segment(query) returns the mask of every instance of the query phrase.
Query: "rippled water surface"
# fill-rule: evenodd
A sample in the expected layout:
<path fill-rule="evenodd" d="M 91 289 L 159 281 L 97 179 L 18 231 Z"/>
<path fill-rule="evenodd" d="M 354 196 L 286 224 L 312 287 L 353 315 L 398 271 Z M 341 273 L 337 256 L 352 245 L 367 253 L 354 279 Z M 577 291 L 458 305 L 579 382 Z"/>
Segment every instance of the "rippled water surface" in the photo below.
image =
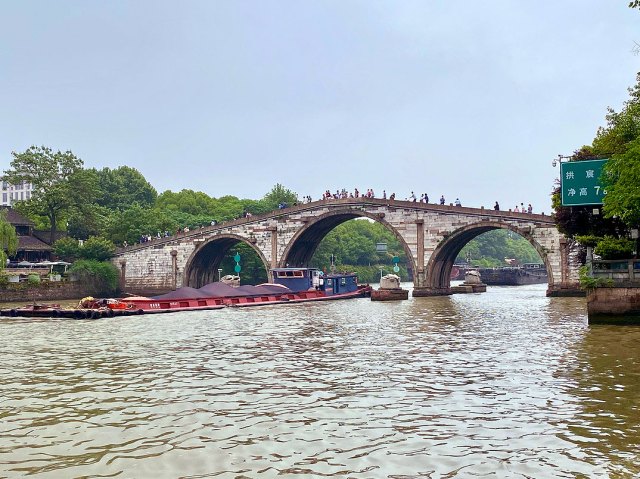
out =
<path fill-rule="evenodd" d="M 638 477 L 640 473 L 640 328 L 587 325 L 584 299 L 544 297 L 546 284 L 514 288 L 494 287 L 484 294 L 412 299 L 396 303 L 376 303 L 368 299 L 83 321 L 1 319 L 0 329 L 0 477 L 244 478 L 305 476 L 363 478 L 554 477 Z"/>

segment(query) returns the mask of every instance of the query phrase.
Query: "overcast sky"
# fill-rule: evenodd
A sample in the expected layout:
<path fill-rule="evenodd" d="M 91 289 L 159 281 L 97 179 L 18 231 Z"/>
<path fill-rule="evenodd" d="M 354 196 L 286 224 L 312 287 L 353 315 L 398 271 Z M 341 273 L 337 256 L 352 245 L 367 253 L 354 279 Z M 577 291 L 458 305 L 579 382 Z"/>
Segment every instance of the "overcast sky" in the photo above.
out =
<path fill-rule="evenodd" d="M 492 206 L 497 199 L 505 210 L 519 202 L 532 203 L 535 211 L 550 212 L 550 191 L 559 169 L 551 166 L 552 159 L 591 142 L 610 105 L 619 110 L 640 68 L 640 56 L 633 55 L 634 42 L 640 42 L 640 11 L 627 8 L 628 0 L 518 1 L 514 0 L 326 1 L 130 1 L 0 0 L 0 170 L 8 169 L 12 151 L 23 151 L 32 144 L 73 151 L 90 168 L 130 166 L 139 170 L 158 191 L 192 189 L 217 197 L 230 194 L 258 200 L 278 182 L 302 195 L 318 198 L 324 190 L 340 188 L 395 192 L 398 198 L 426 192 L 433 201 L 443 193 L 449 203 L 459 197 L 464 206 Z"/>

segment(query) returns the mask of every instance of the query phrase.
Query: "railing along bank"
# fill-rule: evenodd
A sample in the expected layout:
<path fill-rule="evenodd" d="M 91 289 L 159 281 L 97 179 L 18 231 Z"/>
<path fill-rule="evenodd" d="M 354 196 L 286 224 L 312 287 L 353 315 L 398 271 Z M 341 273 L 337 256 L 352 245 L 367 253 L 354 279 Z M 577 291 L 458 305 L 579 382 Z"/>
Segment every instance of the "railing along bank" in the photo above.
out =
<path fill-rule="evenodd" d="M 591 275 L 595 278 L 612 279 L 615 285 L 629 283 L 640 287 L 640 259 L 626 259 L 624 260 L 593 260 L 591 263 Z"/>

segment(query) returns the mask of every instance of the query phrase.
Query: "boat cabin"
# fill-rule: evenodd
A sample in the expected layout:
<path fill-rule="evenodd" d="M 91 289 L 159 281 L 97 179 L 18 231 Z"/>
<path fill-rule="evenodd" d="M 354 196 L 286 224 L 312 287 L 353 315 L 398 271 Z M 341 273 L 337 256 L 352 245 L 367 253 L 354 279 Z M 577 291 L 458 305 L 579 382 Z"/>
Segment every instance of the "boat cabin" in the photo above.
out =
<path fill-rule="evenodd" d="M 310 289 L 317 289 L 320 285 L 320 278 L 322 273 L 319 269 L 313 268 L 276 268 L 272 270 L 273 278 L 273 282 L 285 286 L 294 292 L 306 291 Z"/>
<path fill-rule="evenodd" d="M 274 283 L 281 284 L 296 292 L 312 290 L 317 290 L 324 291 L 327 296 L 338 294 L 353 292 L 358 290 L 358 279 L 356 273 L 338 273 L 326 275 L 320 270 L 316 268 L 304 268 L 276 268 L 272 270 Z"/>
<path fill-rule="evenodd" d="M 337 273 L 324 276 L 324 282 L 323 289 L 328 296 L 333 295 L 353 292 L 358 290 L 358 279 L 356 273 Z"/>

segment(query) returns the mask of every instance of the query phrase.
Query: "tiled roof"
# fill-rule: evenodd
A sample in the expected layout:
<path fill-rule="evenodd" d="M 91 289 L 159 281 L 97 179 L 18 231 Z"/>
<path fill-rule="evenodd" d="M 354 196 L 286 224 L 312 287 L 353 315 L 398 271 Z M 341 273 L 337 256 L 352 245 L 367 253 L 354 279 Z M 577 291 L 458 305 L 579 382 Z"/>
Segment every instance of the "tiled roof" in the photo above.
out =
<path fill-rule="evenodd" d="M 33 236 L 46 243 L 50 245 L 50 230 L 35 230 L 35 228 L 32 232 Z M 54 242 L 62 238 L 67 236 L 67 233 L 63 231 L 56 231 L 54 235 Z"/>
<path fill-rule="evenodd" d="M 32 236 L 18 236 L 18 251 L 51 251 L 53 248 L 47 244 Z"/>
<path fill-rule="evenodd" d="M 4 206 L 0 206 L 0 211 L 4 212 L 9 223 L 13 225 L 25 225 L 32 226 L 34 223 L 21 215 L 11 207 Z"/>

